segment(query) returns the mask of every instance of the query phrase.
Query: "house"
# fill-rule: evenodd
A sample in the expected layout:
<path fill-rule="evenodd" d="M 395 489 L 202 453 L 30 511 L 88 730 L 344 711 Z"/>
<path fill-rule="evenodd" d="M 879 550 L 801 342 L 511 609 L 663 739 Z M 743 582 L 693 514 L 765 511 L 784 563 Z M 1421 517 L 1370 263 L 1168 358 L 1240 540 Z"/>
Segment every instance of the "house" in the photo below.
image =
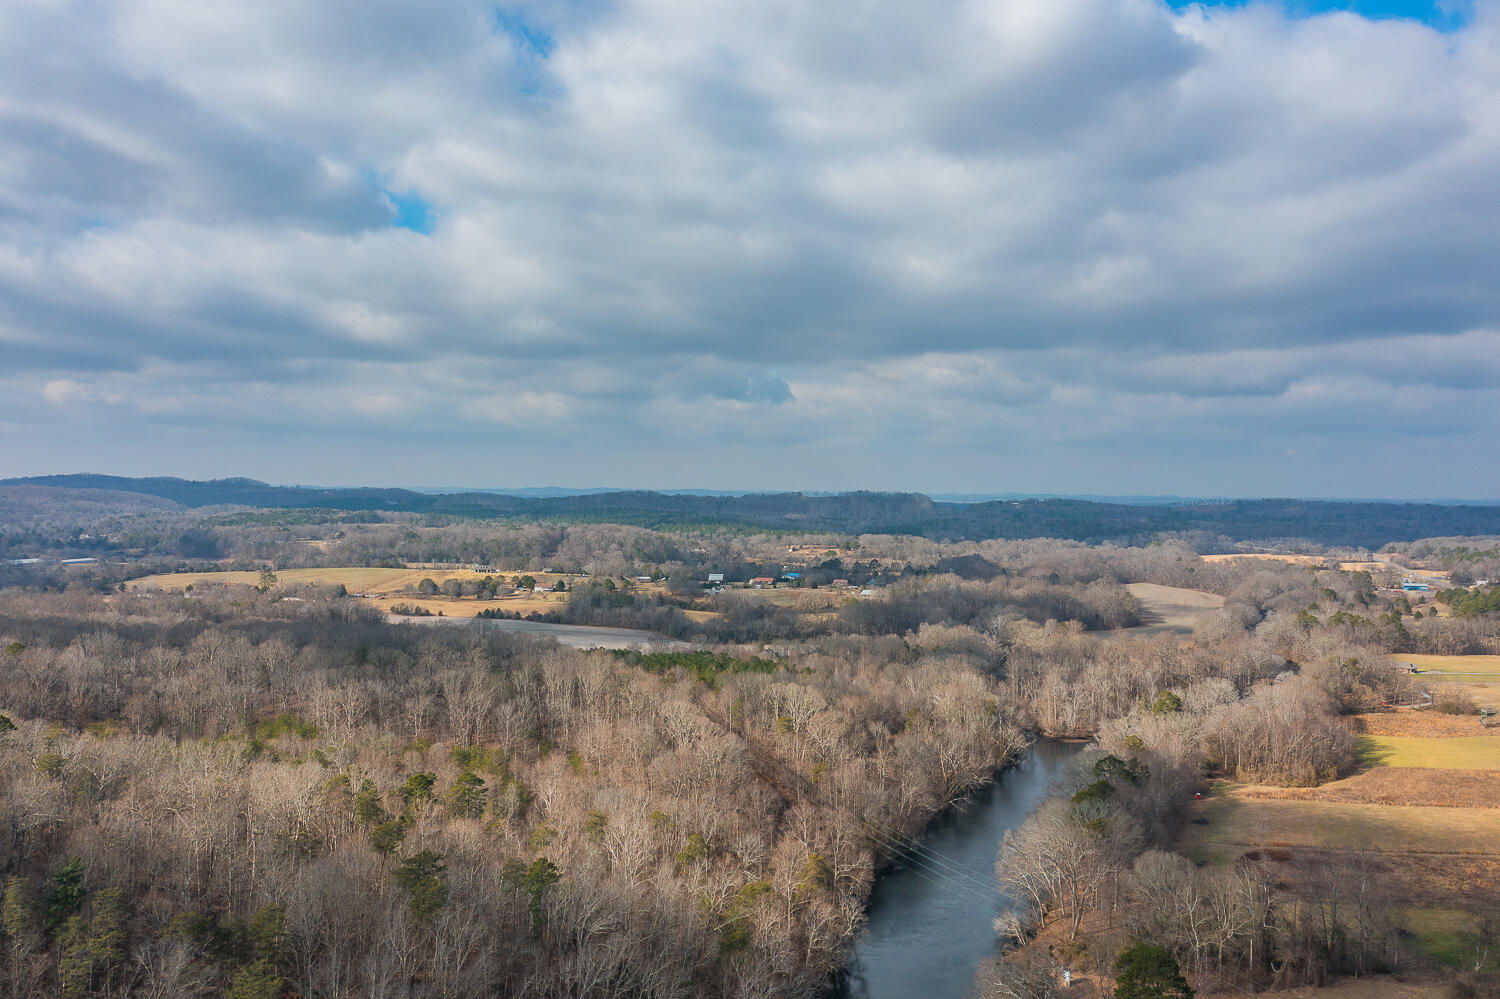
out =
<path fill-rule="evenodd" d="M 760 589 L 764 587 L 774 585 L 775 580 L 771 577 L 757 577 L 749 580 L 749 585 L 751 588 Z"/>
<path fill-rule="evenodd" d="M 1403 591 L 1412 592 L 1427 592 L 1430 588 L 1427 583 L 1411 580 L 1407 580 L 1402 583 L 1401 587 Z"/>
<path fill-rule="evenodd" d="M 801 572 L 786 572 L 784 574 L 787 579 L 793 580 L 797 580 L 801 578 Z"/>
<path fill-rule="evenodd" d="M 707 582 L 712 583 L 723 583 L 725 579 L 725 573 L 709 573 L 707 577 Z"/>
<path fill-rule="evenodd" d="M 835 588 L 847 588 L 849 585 L 849 579 L 833 579 L 830 585 Z"/>

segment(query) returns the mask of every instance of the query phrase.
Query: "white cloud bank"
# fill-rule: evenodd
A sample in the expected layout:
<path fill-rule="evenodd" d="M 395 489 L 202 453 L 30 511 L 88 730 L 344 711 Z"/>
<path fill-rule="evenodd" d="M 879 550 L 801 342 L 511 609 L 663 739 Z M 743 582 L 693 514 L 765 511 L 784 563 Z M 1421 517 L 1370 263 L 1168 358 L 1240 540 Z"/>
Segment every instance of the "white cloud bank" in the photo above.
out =
<path fill-rule="evenodd" d="M 260 475 L 278 480 L 495 484 L 534 483 L 1401 495 L 1500 495 L 1500 432 L 1500 3 L 1482 0 L 1457 32 L 1342 13 L 1292 20 L 1273 7 L 1171 9 L 1152 0 L 1024 0 L 864 5 L 666 0 L 511 5 L 279 0 L 17 0 L 0 13 L 0 475 L 77 470 Z M 428 233 L 393 226 L 400 198 L 430 205 Z"/>

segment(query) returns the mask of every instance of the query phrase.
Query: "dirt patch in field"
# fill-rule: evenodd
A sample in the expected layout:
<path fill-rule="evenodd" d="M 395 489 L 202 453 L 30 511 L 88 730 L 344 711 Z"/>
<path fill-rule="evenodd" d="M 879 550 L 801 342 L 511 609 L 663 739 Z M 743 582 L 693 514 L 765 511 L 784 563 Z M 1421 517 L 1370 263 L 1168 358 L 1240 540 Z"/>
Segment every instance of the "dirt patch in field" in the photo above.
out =
<path fill-rule="evenodd" d="M 1258 785 L 1248 786 L 1241 791 L 1243 797 L 1284 800 L 1302 800 L 1406 806 L 1500 808 L 1500 772 L 1481 770 L 1458 770 L 1427 768 L 1397 768 L 1381 767 L 1359 775 L 1313 788 L 1284 788 Z"/>
<path fill-rule="evenodd" d="M 1500 737 L 1500 726 L 1483 727 L 1477 715 L 1448 715 L 1430 709 L 1421 711 L 1400 711 L 1352 715 L 1346 720 L 1352 732 L 1365 735 L 1434 738 L 1452 738 L 1482 736 Z"/>

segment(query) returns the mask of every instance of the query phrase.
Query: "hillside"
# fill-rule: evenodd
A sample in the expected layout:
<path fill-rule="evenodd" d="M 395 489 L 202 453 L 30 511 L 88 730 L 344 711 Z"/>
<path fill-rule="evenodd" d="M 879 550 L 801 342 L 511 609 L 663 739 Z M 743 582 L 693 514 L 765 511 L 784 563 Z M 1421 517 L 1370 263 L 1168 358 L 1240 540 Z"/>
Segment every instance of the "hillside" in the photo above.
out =
<path fill-rule="evenodd" d="M 835 495 L 776 493 L 731 496 L 622 491 L 551 497 L 527 497 L 477 492 L 426 494 L 404 489 L 277 486 L 246 478 L 194 481 L 167 477 L 138 478 L 80 474 L 2 480 L 0 487 L 26 485 L 73 491 L 82 502 L 100 491 L 155 496 L 189 507 L 220 505 L 372 511 L 399 511 L 482 518 L 502 517 L 580 522 L 616 522 L 654 528 L 706 524 L 736 524 L 761 528 L 850 533 L 898 533 L 945 539 L 1055 537 L 1082 541 L 1144 543 L 1161 534 L 1194 532 L 1241 541 L 1305 540 L 1316 544 L 1377 548 L 1385 543 L 1441 535 L 1480 535 L 1500 532 L 1500 507 L 1421 503 L 1361 502 L 1269 499 L 1141 505 L 1068 499 L 1006 500 L 969 504 L 936 501 L 917 493 L 852 492 Z"/>

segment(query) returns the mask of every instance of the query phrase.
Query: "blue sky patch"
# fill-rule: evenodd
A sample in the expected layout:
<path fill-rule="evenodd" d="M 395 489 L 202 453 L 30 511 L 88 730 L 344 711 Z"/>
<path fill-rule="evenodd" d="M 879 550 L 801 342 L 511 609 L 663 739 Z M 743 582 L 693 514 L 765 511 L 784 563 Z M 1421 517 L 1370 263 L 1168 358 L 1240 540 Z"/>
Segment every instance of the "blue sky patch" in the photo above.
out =
<path fill-rule="evenodd" d="M 555 48 L 555 42 L 550 34 L 528 23 L 518 14 L 497 6 L 495 10 L 495 22 L 498 29 L 518 43 L 523 50 L 540 59 L 546 60 Z"/>
<path fill-rule="evenodd" d="M 1348 0 L 1285 0 L 1281 5 L 1292 17 L 1308 17 L 1335 11 L 1350 11 L 1371 20 L 1394 19 L 1406 19 L 1415 20 L 1445 31 L 1457 30 L 1469 22 L 1472 4 L 1466 0 Z M 1180 10 L 1199 2 L 1205 7 L 1238 7 L 1246 5 L 1246 0 L 1167 0 L 1169 7 Z"/>
<path fill-rule="evenodd" d="M 431 234 L 433 226 L 433 211 L 431 205 L 414 192 L 402 194 L 386 191 L 386 196 L 395 210 L 395 217 L 391 224 L 395 227 L 404 228 L 425 235 Z"/>

